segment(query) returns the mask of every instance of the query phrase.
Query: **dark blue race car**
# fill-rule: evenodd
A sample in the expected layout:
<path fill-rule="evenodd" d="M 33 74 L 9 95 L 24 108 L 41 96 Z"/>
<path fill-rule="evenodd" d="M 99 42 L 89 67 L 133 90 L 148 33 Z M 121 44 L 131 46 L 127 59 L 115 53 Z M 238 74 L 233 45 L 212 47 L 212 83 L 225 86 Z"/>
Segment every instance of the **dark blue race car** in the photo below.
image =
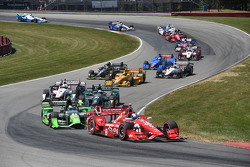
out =
<path fill-rule="evenodd" d="M 110 30 L 119 31 L 134 31 L 135 29 L 133 25 L 128 26 L 124 24 L 123 23 L 118 21 L 114 22 L 113 23 L 112 21 L 108 23 L 108 26 Z"/>

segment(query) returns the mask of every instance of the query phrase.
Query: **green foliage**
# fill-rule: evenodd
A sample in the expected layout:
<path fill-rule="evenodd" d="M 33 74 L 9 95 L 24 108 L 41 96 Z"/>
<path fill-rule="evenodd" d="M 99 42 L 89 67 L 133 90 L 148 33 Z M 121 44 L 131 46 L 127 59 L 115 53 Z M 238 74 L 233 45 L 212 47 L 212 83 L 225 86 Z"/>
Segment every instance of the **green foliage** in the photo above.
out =
<path fill-rule="evenodd" d="M 116 58 L 129 53 L 137 48 L 139 44 L 137 40 L 129 36 L 114 33 L 107 31 L 76 27 L 66 26 L 61 26 L 48 24 L 6 23 L 0 23 L 0 34 L 9 37 L 12 41 L 12 45 L 15 51 L 14 53 L 8 56 L 0 58 L 0 85 L 12 83 L 46 76 L 69 71 L 81 68 Z"/>

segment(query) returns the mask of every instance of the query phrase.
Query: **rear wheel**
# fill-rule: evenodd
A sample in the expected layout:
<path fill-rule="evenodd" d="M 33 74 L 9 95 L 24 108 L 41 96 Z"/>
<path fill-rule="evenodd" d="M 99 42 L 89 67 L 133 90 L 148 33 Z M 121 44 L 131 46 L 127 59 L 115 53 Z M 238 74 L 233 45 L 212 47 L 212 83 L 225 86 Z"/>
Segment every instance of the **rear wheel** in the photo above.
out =
<path fill-rule="evenodd" d="M 48 89 L 44 89 L 43 92 L 44 95 L 45 93 L 47 99 L 49 96 L 49 90 Z"/>
<path fill-rule="evenodd" d="M 163 78 L 163 73 L 162 69 L 158 69 L 156 73 L 156 78 Z"/>
<path fill-rule="evenodd" d="M 116 104 L 116 101 L 114 96 L 110 96 L 109 98 L 110 102 L 110 106 L 111 108 L 115 108 Z"/>

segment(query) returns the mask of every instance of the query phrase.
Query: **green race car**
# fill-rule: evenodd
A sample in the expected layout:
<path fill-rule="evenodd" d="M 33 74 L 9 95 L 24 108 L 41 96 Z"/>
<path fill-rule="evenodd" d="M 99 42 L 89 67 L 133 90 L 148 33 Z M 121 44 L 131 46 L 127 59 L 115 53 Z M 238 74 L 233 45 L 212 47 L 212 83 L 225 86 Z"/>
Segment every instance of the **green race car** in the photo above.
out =
<path fill-rule="evenodd" d="M 110 86 L 105 86 L 97 85 L 99 86 L 92 85 L 92 87 L 86 88 L 86 91 L 85 91 L 80 95 L 79 96 L 78 102 L 83 102 L 83 105 L 86 106 L 100 106 L 106 108 L 114 108 L 120 104 L 120 99 L 119 88 L 114 88 Z"/>
<path fill-rule="evenodd" d="M 80 128 L 84 128 L 87 116 L 86 117 L 86 112 L 92 110 L 92 107 L 86 107 L 81 105 L 81 102 L 74 106 L 71 105 L 64 101 L 55 101 L 51 103 L 49 102 L 42 102 L 41 119 L 42 122 L 46 125 L 52 128 L 65 128 L 69 127 Z"/>

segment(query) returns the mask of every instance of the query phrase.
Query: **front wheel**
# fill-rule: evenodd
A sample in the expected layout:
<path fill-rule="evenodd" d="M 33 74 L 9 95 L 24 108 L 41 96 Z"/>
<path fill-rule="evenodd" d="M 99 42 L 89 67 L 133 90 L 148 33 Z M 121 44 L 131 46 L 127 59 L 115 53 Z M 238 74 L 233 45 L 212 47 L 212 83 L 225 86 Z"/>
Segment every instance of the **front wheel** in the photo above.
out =
<path fill-rule="evenodd" d="M 90 70 L 88 74 L 88 76 L 89 78 L 94 77 L 94 70 Z"/>
<path fill-rule="evenodd" d="M 129 86 L 134 86 L 134 78 L 133 77 L 129 77 L 128 80 L 130 84 L 127 86 L 131 87 Z"/>
<path fill-rule="evenodd" d="M 19 16 L 18 19 L 19 22 L 22 22 L 22 17 Z"/>
<path fill-rule="evenodd" d="M 88 124 L 88 130 L 90 133 L 90 134 L 94 135 L 95 133 L 95 120 L 93 119 L 91 119 Z"/>
<path fill-rule="evenodd" d="M 172 129 L 178 129 L 178 126 L 176 122 L 171 120 L 169 121 L 167 121 L 164 123 L 163 132 L 167 139 L 168 139 L 168 133 L 167 132 Z"/>
<path fill-rule="evenodd" d="M 120 140 L 126 140 L 127 139 L 126 126 L 123 124 L 122 124 L 119 126 L 118 133 Z"/>

